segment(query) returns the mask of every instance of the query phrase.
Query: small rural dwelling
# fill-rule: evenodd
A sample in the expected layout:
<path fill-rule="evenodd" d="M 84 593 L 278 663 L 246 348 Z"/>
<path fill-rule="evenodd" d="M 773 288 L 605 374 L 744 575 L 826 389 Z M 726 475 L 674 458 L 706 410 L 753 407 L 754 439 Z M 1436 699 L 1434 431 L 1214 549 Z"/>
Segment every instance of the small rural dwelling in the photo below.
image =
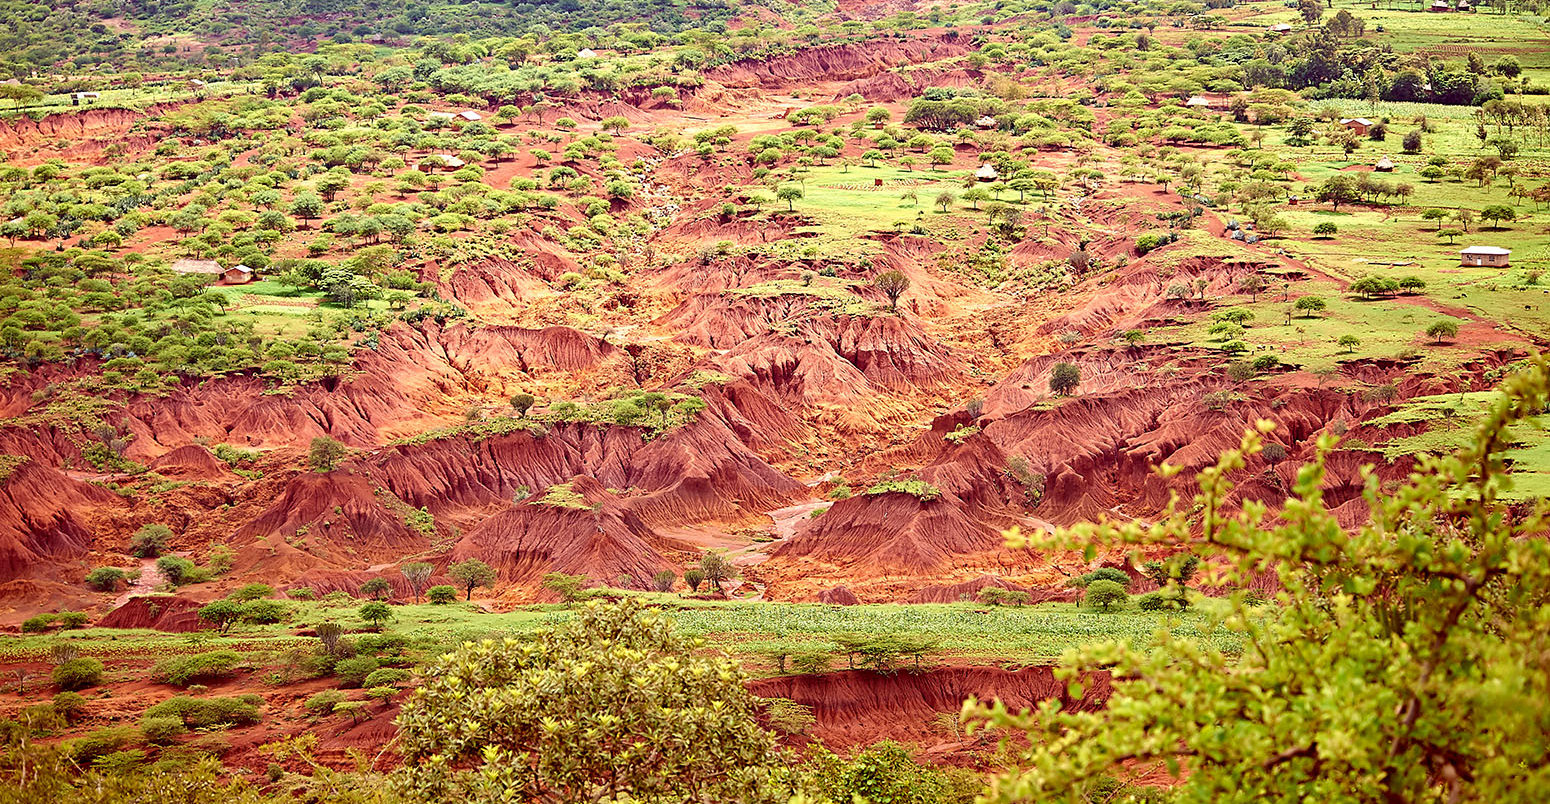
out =
<path fill-rule="evenodd" d="M 589 48 L 583 48 L 576 53 L 576 58 L 581 59 L 592 59 L 597 57 L 597 53 L 593 50 Z"/>
<path fill-rule="evenodd" d="M 455 170 L 465 166 L 465 162 L 458 157 L 448 154 L 435 154 L 427 157 L 419 162 L 415 167 L 422 172 L 431 173 L 438 169 Z"/>
<path fill-rule="evenodd" d="M 1391 172 L 1395 170 L 1395 163 L 1385 155 L 1384 157 L 1380 158 L 1374 166 L 1374 170 L 1380 172 Z"/>
<path fill-rule="evenodd" d="M 1270 26 L 1269 31 L 1277 34 L 1283 34 L 1291 32 L 1292 26 L 1287 23 L 1281 23 Z"/>
<path fill-rule="evenodd" d="M 1344 118 L 1340 120 L 1340 124 L 1356 133 L 1359 136 L 1366 136 L 1371 128 L 1375 125 L 1375 122 L 1365 118 Z"/>
<path fill-rule="evenodd" d="M 234 285 L 237 284 L 246 284 L 252 282 L 254 278 L 254 270 L 247 266 L 239 264 L 222 272 L 221 277 L 222 284 Z"/>
<path fill-rule="evenodd" d="M 1185 101 L 1186 108 L 1196 108 L 1212 110 L 1225 110 L 1229 108 L 1231 101 L 1228 96 L 1216 94 L 1201 94 L 1192 96 Z"/>
<path fill-rule="evenodd" d="M 223 275 L 223 271 L 217 262 L 213 260 L 180 259 L 173 262 L 170 267 L 175 272 L 182 274 L 202 274 L 215 276 Z"/>
<path fill-rule="evenodd" d="M 190 87 L 196 90 L 202 90 L 208 86 L 206 82 L 200 79 L 192 79 L 188 82 Z"/>
<path fill-rule="evenodd" d="M 429 118 L 446 121 L 459 121 L 472 122 L 481 120 L 482 116 L 477 112 L 470 110 L 466 110 L 459 112 L 430 112 Z"/>
<path fill-rule="evenodd" d="M 975 121 L 975 127 L 982 129 L 993 129 L 998 126 L 998 122 L 994 117 L 986 116 L 982 116 Z"/>
<path fill-rule="evenodd" d="M 1446 0 L 1433 0 L 1428 10 L 1431 12 L 1449 12 L 1453 9 Z"/>
<path fill-rule="evenodd" d="M 1458 0 L 1455 7 L 1457 11 L 1463 12 L 1472 10 L 1469 0 Z"/>
<path fill-rule="evenodd" d="M 1488 267 L 1505 268 L 1509 266 L 1510 249 L 1488 246 L 1470 246 L 1460 251 L 1462 267 Z"/>
<path fill-rule="evenodd" d="M 999 178 L 999 174 L 992 165 L 987 163 L 981 165 L 979 169 L 975 172 L 975 180 L 982 182 L 991 182 L 995 181 Z"/>
<path fill-rule="evenodd" d="M 100 93 L 87 91 L 78 92 L 72 93 L 72 105 L 80 105 L 83 101 L 90 102 L 100 99 Z"/>

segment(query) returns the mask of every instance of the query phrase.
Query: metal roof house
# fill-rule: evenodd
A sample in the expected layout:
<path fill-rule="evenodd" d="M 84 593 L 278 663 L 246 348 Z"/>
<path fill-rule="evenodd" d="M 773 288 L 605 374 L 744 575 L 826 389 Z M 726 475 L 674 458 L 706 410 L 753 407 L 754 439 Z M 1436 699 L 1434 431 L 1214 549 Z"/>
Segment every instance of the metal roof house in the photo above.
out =
<path fill-rule="evenodd" d="M 999 178 L 999 172 L 991 165 L 987 163 L 981 165 L 979 169 L 975 172 L 975 180 L 985 182 L 994 181 Z"/>
<path fill-rule="evenodd" d="M 1461 266 L 1468 267 L 1491 267 L 1502 268 L 1509 267 L 1510 249 L 1490 246 L 1470 246 L 1460 251 Z"/>
<path fill-rule="evenodd" d="M 1377 125 L 1374 121 L 1364 118 L 1342 118 L 1339 124 L 1362 136 L 1367 135 L 1372 126 Z"/>

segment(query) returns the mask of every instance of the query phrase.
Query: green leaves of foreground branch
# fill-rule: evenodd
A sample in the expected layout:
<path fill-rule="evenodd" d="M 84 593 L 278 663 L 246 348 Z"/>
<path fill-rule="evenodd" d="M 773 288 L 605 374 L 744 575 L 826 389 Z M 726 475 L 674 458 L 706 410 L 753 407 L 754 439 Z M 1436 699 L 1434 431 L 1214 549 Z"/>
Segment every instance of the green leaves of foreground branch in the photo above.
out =
<path fill-rule="evenodd" d="M 1523 372 L 1508 379 L 1472 447 L 1451 458 L 1425 458 L 1404 484 L 1386 490 L 1369 474 L 1365 492 L 1373 519 L 1354 533 L 1342 529 L 1320 495 L 1333 438 L 1320 439 L 1318 460 L 1299 471 L 1294 498 L 1268 527 L 1264 505 L 1247 501 L 1236 513 L 1226 506 L 1233 484 L 1228 480 L 1263 443 L 1256 432 L 1199 477 L 1201 492 L 1193 507 L 1173 505 L 1158 523 L 1082 526 L 1063 538 L 1064 544 L 1196 545 L 1214 569 L 1207 581 L 1243 586 L 1258 572 L 1273 571 L 1284 588 L 1273 614 L 1251 612 L 1238 594 L 1223 625 L 1246 636 L 1240 660 L 1163 631 L 1148 651 L 1110 644 L 1072 652 L 1063 671 L 1070 680 L 1085 671 L 1108 669 L 1114 676 L 1113 694 L 1105 712 L 1063 713 L 1055 701 L 1027 716 L 966 703 L 965 715 L 978 725 L 1026 731 L 1034 743 L 993 785 L 988 801 L 1079 802 L 1108 773 L 1187 765 L 1190 774 L 1177 790 L 1177 802 L 1317 802 L 1534 801 L 1550 796 L 1550 660 L 1550 547 L 1544 539 L 1546 503 L 1511 508 L 1497 499 L 1511 485 L 1501 456 L 1513 425 L 1524 426 L 1546 407 L 1547 367 L 1537 359 Z"/>

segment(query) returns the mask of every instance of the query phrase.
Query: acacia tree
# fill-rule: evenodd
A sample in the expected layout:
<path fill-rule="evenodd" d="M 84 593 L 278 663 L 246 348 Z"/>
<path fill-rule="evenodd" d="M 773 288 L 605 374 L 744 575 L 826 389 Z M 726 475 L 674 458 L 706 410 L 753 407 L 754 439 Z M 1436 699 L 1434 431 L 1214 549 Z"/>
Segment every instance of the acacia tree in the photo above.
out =
<path fill-rule="evenodd" d="M 1470 446 L 1451 457 L 1425 456 L 1406 482 L 1387 489 L 1371 474 L 1364 492 L 1372 517 L 1354 532 L 1342 526 L 1323 498 L 1326 459 L 1337 443 L 1333 435 L 1321 436 L 1315 461 L 1299 470 L 1292 499 L 1273 517 L 1262 502 L 1233 500 L 1231 479 L 1260 449 L 1267 422 L 1198 476 L 1200 491 L 1193 504 L 1172 505 L 1153 522 L 1087 525 L 1036 542 L 1014 532 L 1007 541 L 1016 548 L 1060 549 L 1191 544 L 1212 564 L 1212 583 L 1242 589 L 1268 569 L 1281 586 L 1275 609 L 1252 608 L 1241 590 L 1228 596 L 1225 630 L 1242 636 L 1235 658 L 1211 643 L 1166 629 L 1145 645 L 1114 643 L 1081 649 L 1068 659 L 1058 676 L 1073 683 L 1100 667 L 1111 673 L 1112 693 L 1103 711 L 1063 713 L 1057 705 L 1024 715 L 970 701 L 965 712 L 972 725 L 1022 731 L 1032 742 L 1024 757 L 995 780 L 983 802 L 1081 802 L 1113 776 L 1190 767 L 1173 791 L 1174 801 L 1218 803 L 1319 800 L 1380 804 L 1429 801 L 1528 801 L 1542 798 L 1550 779 L 1550 677 L 1541 669 L 1547 642 L 1544 601 L 1550 594 L 1550 542 L 1543 537 L 1550 504 L 1544 497 L 1509 505 L 1501 496 L 1511 486 L 1503 453 L 1515 441 L 1508 428 L 1534 416 L 1550 402 L 1550 366 L 1536 357 L 1526 370 L 1507 379 Z"/>
<path fill-rule="evenodd" d="M 890 306 L 890 311 L 897 311 L 898 300 L 911 284 L 911 280 L 899 270 L 891 270 L 880 274 L 874 278 L 873 283 L 888 298 Z"/>
<path fill-rule="evenodd" d="M 771 779 L 784 772 L 773 737 L 760 726 L 739 665 L 731 659 L 696 653 L 672 632 L 670 621 L 630 598 L 613 605 L 591 600 L 580 608 L 578 619 L 529 640 L 469 642 L 432 662 L 423 673 L 426 682 L 404 704 L 397 722 L 405 764 L 394 785 L 414 801 L 649 801 L 708 802 L 776 800 Z"/>
<path fill-rule="evenodd" d="M 1052 369 L 1049 384 L 1050 390 L 1060 396 L 1067 396 L 1075 392 L 1079 385 L 1081 377 L 1079 367 L 1069 362 L 1058 362 Z"/>
<path fill-rule="evenodd" d="M 494 569 L 484 562 L 474 557 L 451 565 L 448 570 L 448 575 L 462 584 L 466 591 L 466 600 L 470 600 L 473 589 L 479 586 L 487 586 L 493 583 L 497 577 Z"/>

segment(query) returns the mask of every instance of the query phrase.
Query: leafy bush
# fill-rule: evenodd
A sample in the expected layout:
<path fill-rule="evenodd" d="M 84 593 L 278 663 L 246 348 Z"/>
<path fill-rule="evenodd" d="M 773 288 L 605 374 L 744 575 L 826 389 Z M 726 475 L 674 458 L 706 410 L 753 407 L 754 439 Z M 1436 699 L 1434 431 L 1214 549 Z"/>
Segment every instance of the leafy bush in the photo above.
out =
<path fill-rule="evenodd" d="M 180 735 L 184 734 L 187 730 L 181 718 L 167 715 L 143 717 L 140 723 L 140 727 L 147 740 L 156 743 L 165 743 Z"/>
<path fill-rule="evenodd" d="M 928 483 L 917 478 L 913 478 L 906 480 L 887 480 L 879 482 L 865 492 L 869 495 L 877 495 L 889 493 L 902 493 L 911 495 L 924 502 L 930 502 L 939 498 L 941 494 L 940 490 Z"/>
<path fill-rule="evenodd" d="M 988 586 L 981 589 L 978 596 L 980 602 L 987 605 L 998 606 L 1006 605 L 1013 606 L 1023 606 L 1029 602 L 1030 596 L 1028 592 L 1019 590 L 1014 590 L 993 586 Z"/>
<path fill-rule="evenodd" d="M 77 721 L 85 714 L 86 706 L 86 699 L 78 693 L 71 691 L 63 691 L 56 694 L 52 700 L 53 710 L 67 723 L 73 723 Z"/>
<path fill-rule="evenodd" d="M 316 599 L 316 593 L 311 587 L 298 587 L 288 590 L 287 595 L 290 598 L 295 600 L 308 601 Z"/>
<path fill-rule="evenodd" d="M 1137 600 L 1137 607 L 1142 610 L 1151 612 L 1168 610 L 1176 607 L 1176 603 L 1172 597 L 1154 591 L 1141 595 Z"/>
<path fill-rule="evenodd" d="M 371 674 L 379 668 L 380 664 L 376 658 L 371 656 L 359 656 L 341 660 L 335 664 L 334 672 L 342 687 L 360 687 Z"/>
<path fill-rule="evenodd" d="M 57 618 L 57 615 L 51 614 L 40 614 L 33 617 L 29 618 L 22 623 L 21 629 L 23 633 L 40 633 L 46 631 L 53 625 Z"/>
<path fill-rule="evenodd" d="M 232 672 L 242 661 L 241 655 L 233 651 L 225 650 L 218 650 L 185 656 L 169 658 L 156 665 L 153 671 L 153 676 L 168 683 L 180 686 L 186 686 L 194 681 L 212 679 Z"/>
<path fill-rule="evenodd" d="M 69 757 L 79 763 L 89 763 L 96 759 L 118 751 L 139 741 L 140 733 L 130 726 L 116 726 L 98 729 L 65 744 L 64 748 Z"/>
<path fill-rule="evenodd" d="M 283 621 L 289 615 L 289 609 L 282 603 L 275 600 L 262 599 L 250 601 L 241 607 L 241 618 L 249 623 L 260 624 L 271 624 Z"/>
<path fill-rule="evenodd" d="M 126 573 L 121 569 L 114 567 L 100 567 L 91 571 L 86 577 L 85 582 L 89 587 L 98 591 L 107 592 L 117 591 L 120 585 L 126 581 Z"/>
<path fill-rule="evenodd" d="M 188 559 L 180 556 L 167 555 L 157 559 L 157 568 L 167 578 L 169 582 L 175 586 L 208 582 L 212 576 L 209 570 L 199 567 Z"/>
<path fill-rule="evenodd" d="M 142 526 L 130 539 L 130 550 L 135 557 L 146 558 L 151 558 L 159 556 L 165 551 L 167 545 L 173 534 L 169 527 L 158 524 L 149 524 Z"/>
<path fill-rule="evenodd" d="M 1128 587 L 1131 579 L 1125 572 L 1116 568 L 1103 567 L 1072 579 L 1068 583 L 1068 585 L 1081 588 L 1086 588 L 1093 582 L 1099 580 L 1107 580 L 1117 583 L 1123 587 Z"/>
<path fill-rule="evenodd" d="M 427 599 L 431 604 L 446 604 L 455 602 L 457 592 L 456 588 L 450 585 L 438 585 L 429 588 L 426 593 Z"/>
<path fill-rule="evenodd" d="M 309 697 L 303 705 L 308 711 L 320 716 L 330 714 L 336 705 L 346 700 L 345 694 L 338 690 L 325 690 Z"/>
<path fill-rule="evenodd" d="M 388 687 L 399 685 L 409 680 L 413 676 L 409 671 L 398 668 L 378 668 L 363 678 L 362 686 L 369 688 Z"/>
<path fill-rule="evenodd" d="M 101 684 L 104 667 L 101 661 L 91 658 L 75 658 L 57 665 L 51 673 L 51 678 L 55 685 L 64 690 L 77 690 Z"/>
<path fill-rule="evenodd" d="M 147 709 L 142 719 L 142 729 L 146 720 L 154 718 L 175 718 L 189 728 L 195 729 L 252 724 L 260 721 L 259 707 L 264 702 L 260 696 L 250 694 L 224 698 L 198 698 L 187 696 L 177 696 Z"/>
<path fill-rule="evenodd" d="M 250 583 L 232 592 L 228 597 L 233 600 L 240 602 L 253 601 L 272 597 L 275 593 L 274 588 L 266 584 L 258 583 Z"/>

